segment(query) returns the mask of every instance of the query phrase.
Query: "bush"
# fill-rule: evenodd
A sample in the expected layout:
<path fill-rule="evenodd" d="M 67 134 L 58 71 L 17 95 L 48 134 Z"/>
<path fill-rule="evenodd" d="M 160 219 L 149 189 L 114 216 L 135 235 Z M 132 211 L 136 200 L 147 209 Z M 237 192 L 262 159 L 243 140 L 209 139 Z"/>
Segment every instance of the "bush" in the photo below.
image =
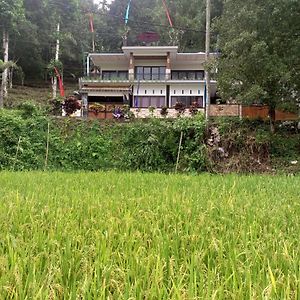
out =
<path fill-rule="evenodd" d="M 78 110 L 81 109 L 81 105 L 77 98 L 74 96 L 70 96 L 66 98 L 62 105 L 62 107 L 65 112 L 67 116 L 69 116 L 73 114 Z"/>
<path fill-rule="evenodd" d="M 180 172 L 224 171 L 256 171 L 260 163 L 268 162 L 269 157 L 288 163 L 292 160 L 300 160 L 300 141 L 299 134 L 288 135 L 287 132 L 279 132 L 274 136 L 269 133 L 268 126 L 254 127 L 258 124 L 247 121 L 233 120 L 229 121 L 221 120 L 214 121 L 211 126 L 218 129 L 220 136 L 220 143 L 216 146 L 222 148 L 229 155 L 222 158 L 213 156 L 217 153 L 207 143 L 208 138 L 204 116 L 199 114 L 192 118 L 162 119 L 135 120 L 134 122 L 108 124 L 97 120 L 89 121 L 72 118 L 56 118 L 46 117 L 38 113 L 32 113 L 30 118 L 28 111 L 34 112 L 30 106 L 25 106 L 26 110 L 0 110 L 0 169 L 29 170 L 43 170 L 45 165 L 46 147 L 48 132 L 48 123 L 50 126 L 48 168 L 54 170 L 86 170 L 91 171 L 112 169 L 169 172 L 173 172 L 175 169 L 181 132 L 183 136 L 178 168 Z"/>

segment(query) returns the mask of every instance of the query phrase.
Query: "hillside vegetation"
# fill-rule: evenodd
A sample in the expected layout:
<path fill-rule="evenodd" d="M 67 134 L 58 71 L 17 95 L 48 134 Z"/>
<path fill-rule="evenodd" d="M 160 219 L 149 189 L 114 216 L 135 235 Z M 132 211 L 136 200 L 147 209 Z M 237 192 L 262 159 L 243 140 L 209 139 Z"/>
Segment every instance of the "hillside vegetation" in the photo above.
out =
<path fill-rule="evenodd" d="M 268 125 L 261 121 L 253 121 L 234 119 L 220 119 L 212 120 L 207 130 L 203 114 L 192 118 L 179 118 L 172 120 L 161 120 L 153 118 L 128 122 L 85 120 L 73 118 L 51 117 L 45 114 L 46 107 L 42 110 L 29 103 L 25 102 L 16 110 L 0 110 L 0 169 L 13 170 L 41 170 L 45 169 L 56 170 L 87 170 L 92 171 L 113 169 L 170 172 L 174 172 L 177 162 L 179 147 L 180 136 L 183 135 L 177 168 L 178 172 L 201 172 L 205 171 L 226 173 L 231 172 L 265 172 L 272 173 L 282 171 L 289 173 L 299 173 L 300 149 L 300 137 L 296 124 L 280 125 L 275 135 L 269 132 Z"/>

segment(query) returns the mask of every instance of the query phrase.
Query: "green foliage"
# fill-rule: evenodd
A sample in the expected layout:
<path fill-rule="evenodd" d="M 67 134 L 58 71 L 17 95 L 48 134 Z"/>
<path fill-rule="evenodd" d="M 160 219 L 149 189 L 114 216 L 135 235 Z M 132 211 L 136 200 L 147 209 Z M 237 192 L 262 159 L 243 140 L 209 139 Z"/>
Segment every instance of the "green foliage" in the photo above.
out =
<path fill-rule="evenodd" d="M 56 76 L 55 69 L 56 68 L 61 75 L 63 69 L 63 65 L 61 61 L 59 60 L 52 59 L 48 65 L 47 64 L 47 69 L 50 76 L 51 77 L 52 77 Z"/>
<path fill-rule="evenodd" d="M 30 118 L 38 115 L 42 113 L 40 109 L 35 103 L 28 101 L 22 103 L 17 107 L 21 110 L 21 114 L 23 118 Z"/>
<path fill-rule="evenodd" d="M 260 121 L 238 120 L 219 120 L 209 126 L 217 127 L 220 133 L 220 143 L 214 148 L 208 145 L 208 135 L 203 114 L 198 114 L 192 118 L 162 119 L 134 120 L 130 122 L 115 122 L 111 124 L 97 121 L 86 121 L 74 118 L 52 118 L 43 116 L 41 110 L 30 103 L 25 103 L 17 110 L 13 111 L 1 110 L 0 115 L 0 169 L 37 170 L 44 169 L 45 163 L 48 123 L 50 124 L 48 168 L 52 170 L 84 170 L 93 171 L 107 169 L 174 172 L 178 153 L 181 132 L 183 136 L 178 167 L 179 172 L 225 171 L 249 172 L 262 169 L 258 163 L 264 164 L 266 170 L 270 165 L 269 159 L 274 157 L 273 165 L 282 158 L 286 164 L 293 160 L 300 160 L 300 138 L 296 131 L 288 134 L 288 129 L 278 129 L 278 135 L 272 136 L 267 129 L 267 125 Z M 222 158 L 216 151 L 221 146 L 228 155 Z M 256 129 L 259 122 L 261 129 Z"/>
<path fill-rule="evenodd" d="M 299 1 L 289 0 L 267 1 L 235 0 L 229 0 L 224 3 L 224 13 L 218 21 L 216 26 L 220 34 L 220 41 L 221 55 L 217 62 L 218 72 L 217 76 L 218 84 L 222 97 L 227 100 L 234 100 L 243 103 L 262 103 L 270 106 L 270 117 L 274 117 L 273 111 L 287 102 L 294 103 L 294 108 L 300 97 L 299 92 L 300 88 L 299 79 L 299 59 L 300 43 L 298 14 L 300 7 Z"/>
<path fill-rule="evenodd" d="M 0 59 L 0 73 L 4 71 L 5 69 L 10 68 L 15 68 L 16 66 L 16 64 L 15 63 L 11 61 L 4 63 L 3 60 Z"/>
<path fill-rule="evenodd" d="M 24 13 L 23 0 L 13 0 L 15 1 L 7 0 L 1 0 L 0 3 L 0 27 L 10 31 L 17 31 L 17 25 L 24 17 Z"/>

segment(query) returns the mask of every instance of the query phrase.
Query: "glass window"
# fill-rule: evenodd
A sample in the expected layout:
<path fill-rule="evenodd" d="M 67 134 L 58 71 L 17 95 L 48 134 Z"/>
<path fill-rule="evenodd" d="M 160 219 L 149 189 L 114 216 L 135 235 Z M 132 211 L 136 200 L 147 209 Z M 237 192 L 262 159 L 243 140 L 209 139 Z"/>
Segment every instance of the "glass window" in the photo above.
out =
<path fill-rule="evenodd" d="M 110 74 L 110 80 L 116 80 L 118 78 L 117 71 L 111 71 Z"/>
<path fill-rule="evenodd" d="M 158 80 L 160 79 L 159 72 L 159 67 L 153 67 L 152 70 L 152 80 Z"/>
<path fill-rule="evenodd" d="M 178 75 L 179 75 L 177 71 L 173 71 L 172 74 L 172 80 L 178 80 L 179 79 Z"/>
<path fill-rule="evenodd" d="M 196 75 L 195 72 L 191 71 L 187 73 L 187 76 L 189 80 L 195 80 Z"/>
<path fill-rule="evenodd" d="M 199 80 L 203 80 L 204 76 L 204 72 L 202 71 L 197 71 L 196 74 L 196 79 Z"/>
<path fill-rule="evenodd" d="M 187 79 L 187 75 L 186 72 L 179 72 L 179 75 L 178 76 L 180 80 L 186 80 Z"/>
<path fill-rule="evenodd" d="M 160 79 L 163 80 L 165 79 L 166 75 L 166 67 L 161 67 L 159 68 L 160 72 Z"/>
<path fill-rule="evenodd" d="M 144 80 L 151 80 L 151 67 L 144 67 Z"/>
<path fill-rule="evenodd" d="M 189 107 L 194 103 L 196 103 L 198 108 L 203 108 L 203 97 L 201 96 L 193 97 L 195 96 L 175 96 L 171 97 L 171 106 L 174 107 L 177 102 L 183 103 L 185 107 Z"/>
<path fill-rule="evenodd" d="M 141 80 L 143 79 L 143 67 L 136 67 L 136 76 L 135 74 L 136 79 Z"/>
<path fill-rule="evenodd" d="M 165 79 L 166 67 L 136 67 L 135 72 L 135 78 L 138 80 L 163 80 Z"/>
<path fill-rule="evenodd" d="M 102 79 L 105 80 L 109 80 L 110 78 L 110 72 L 108 71 L 103 71 L 102 74 Z"/>
<path fill-rule="evenodd" d="M 120 71 L 118 72 L 118 76 L 120 79 L 124 79 L 124 80 L 128 79 L 128 72 L 126 71 Z"/>

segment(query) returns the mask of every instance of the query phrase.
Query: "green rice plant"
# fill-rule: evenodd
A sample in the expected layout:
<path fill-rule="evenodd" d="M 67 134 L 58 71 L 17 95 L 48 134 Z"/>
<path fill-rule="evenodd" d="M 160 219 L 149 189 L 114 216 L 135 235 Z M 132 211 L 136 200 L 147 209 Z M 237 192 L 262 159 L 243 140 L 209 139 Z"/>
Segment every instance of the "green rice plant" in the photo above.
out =
<path fill-rule="evenodd" d="M 299 243 L 300 221 L 300 177 L 272 176 L 241 176 L 235 175 L 221 176 L 206 174 L 198 176 L 137 173 L 105 172 L 89 173 L 31 172 L 0 172 L 0 191 L 1 195 L 0 212 L 1 227 L 0 236 L 0 299 L 300 299 L 300 254 Z"/>

